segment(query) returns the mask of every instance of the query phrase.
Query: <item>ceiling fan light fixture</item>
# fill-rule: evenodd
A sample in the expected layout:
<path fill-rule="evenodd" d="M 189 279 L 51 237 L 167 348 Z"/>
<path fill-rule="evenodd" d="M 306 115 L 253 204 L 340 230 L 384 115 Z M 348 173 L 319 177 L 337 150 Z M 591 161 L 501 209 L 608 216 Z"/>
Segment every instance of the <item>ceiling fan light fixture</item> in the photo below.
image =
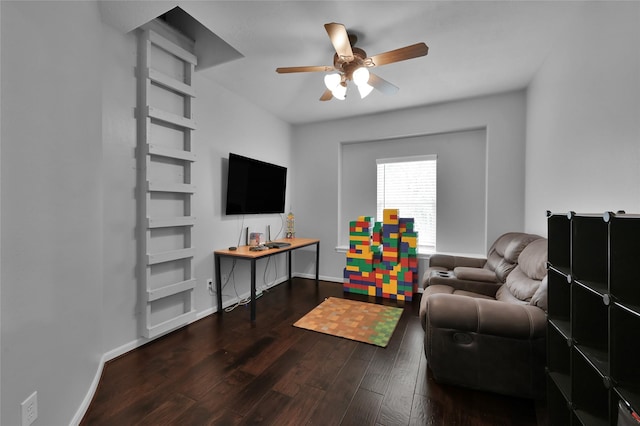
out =
<path fill-rule="evenodd" d="M 369 80 L 370 76 L 370 74 L 367 68 L 363 67 L 358 67 L 353 73 L 352 77 L 355 84 L 359 86 L 367 84 Z"/>
<path fill-rule="evenodd" d="M 326 88 L 332 91 L 336 88 L 336 86 L 340 85 L 341 80 L 341 76 L 337 73 L 332 73 L 334 74 L 329 74 L 325 75 L 324 80 L 324 81 Z"/>
<path fill-rule="evenodd" d="M 339 84 L 332 89 L 330 89 L 332 93 L 335 98 L 341 100 L 345 100 L 347 88 L 346 85 Z"/>
<path fill-rule="evenodd" d="M 357 85 L 358 90 L 362 99 L 369 95 L 374 88 L 374 87 L 370 85 L 367 83 L 362 83 L 364 84 Z"/>
<path fill-rule="evenodd" d="M 373 86 L 369 85 L 368 82 L 370 78 L 370 74 L 367 68 L 363 66 L 356 69 L 352 74 L 352 78 L 357 87 L 362 100 L 363 99 L 370 94 L 373 89 Z"/>

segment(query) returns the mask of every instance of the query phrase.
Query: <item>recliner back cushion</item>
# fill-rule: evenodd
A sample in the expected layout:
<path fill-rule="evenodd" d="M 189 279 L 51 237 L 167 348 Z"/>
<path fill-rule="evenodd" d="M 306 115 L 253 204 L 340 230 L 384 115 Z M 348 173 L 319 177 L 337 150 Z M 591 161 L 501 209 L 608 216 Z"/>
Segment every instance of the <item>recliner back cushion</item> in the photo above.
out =
<path fill-rule="evenodd" d="M 522 234 L 511 240 L 505 249 L 504 254 L 504 258 L 511 263 L 517 263 L 520 255 L 530 244 L 532 242 L 540 238 L 539 236 L 530 234 Z"/>
<path fill-rule="evenodd" d="M 489 256 L 492 252 L 496 252 L 503 259 L 508 246 L 511 242 L 519 233 L 509 232 L 498 237 L 489 250 Z"/>
<path fill-rule="evenodd" d="M 532 242 L 523 250 L 519 257 L 517 266 L 508 276 L 505 284 L 513 296 L 522 301 L 530 302 L 539 289 L 542 280 L 547 274 L 546 268 L 547 254 L 547 239 L 541 238 Z"/>
<path fill-rule="evenodd" d="M 502 256 L 495 251 L 491 251 L 493 252 L 490 252 L 487 258 L 487 262 L 485 264 L 484 268 L 493 271 L 495 271 L 499 264 L 503 259 Z"/>
<path fill-rule="evenodd" d="M 502 259 L 495 269 L 496 276 L 500 282 L 505 283 L 508 276 L 513 271 L 516 266 L 517 265 L 506 260 L 506 259 Z"/>
<path fill-rule="evenodd" d="M 485 266 L 485 268 L 495 272 L 497 277 L 500 282 L 504 283 L 506 277 L 513 268 L 514 267 L 509 267 L 509 263 L 505 263 L 504 256 L 508 246 L 516 234 L 517 233 L 505 233 L 498 238 L 489 249 Z"/>
<path fill-rule="evenodd" d="M 502 235 L 496 240 L 489 250 L 485 267 L 495 272 L 497 277 L 500 282 L 505 283 L 507 278 L 516 266 L 518 262 L 519 257 L 522 252 L 531 242 L 541 238 L 540 236 L 532 234 L 510 232 Z"/>
<path fill-rule="evenodd" d="M 541 281 L 539 287 L 536 292 L 531 299 L 530 304 L 538 307 L 542 309 L 546 312 L 548 311 L 548 276 L 545 276 Z"/>
<path fill-rule="evenodd" d="M 497 290 L 496 294 L 495 299 L 502 302 L 518 304 L 525 305 L 528 303 L 515 297 L 510 291 L 506 284 L 504 284 Z"/>
<path fill-rule="evenodd" d="M 548 240 L 541 238 L 530 243 L 522 252 L 518 260 L 518 263 L 525 274 L 529 277 L 538 280 L 542 280 L 547 274 L 546 264 L 547 260 L 547 250 Z"/>
<path fill-rule="evenodd" d="M 519 265 L 508 275 L 505 285 L 513 296 L 514 296 L 521 301 L 529 302 L 538 289 L 540 281 L 528 277 L 522 270 Z"/>

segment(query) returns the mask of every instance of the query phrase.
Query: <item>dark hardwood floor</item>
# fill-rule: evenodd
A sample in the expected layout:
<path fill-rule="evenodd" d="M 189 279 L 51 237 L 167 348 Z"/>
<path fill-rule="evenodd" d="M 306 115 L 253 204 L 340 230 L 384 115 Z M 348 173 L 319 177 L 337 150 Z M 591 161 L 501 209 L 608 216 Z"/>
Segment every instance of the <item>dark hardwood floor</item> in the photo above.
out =
<path fill-rule="evenodd" d="M 247 424 L 294 425 L 536 425 L 536 405 L 530 400 L 512 398 L 435 383 L 427 367 L 423 349 L 423 333 L 418 316 L 419 299 L 405 303 L 379 299 L 369 301 L 404 307 L 404 312 L 387 349 L 296 328 L 291 325 L 328 296 L 364 300 L 368 297 L 342 293 L 342 284 L 295 278 L 292 284 L 284 283 L 265 293 L 257 302 L 257 323 L 250 326 L 248 305 L 221 316 L 214 314 L 141 347 L 107 363 L 94 398 L 81 425 L 243 425 Z"/>

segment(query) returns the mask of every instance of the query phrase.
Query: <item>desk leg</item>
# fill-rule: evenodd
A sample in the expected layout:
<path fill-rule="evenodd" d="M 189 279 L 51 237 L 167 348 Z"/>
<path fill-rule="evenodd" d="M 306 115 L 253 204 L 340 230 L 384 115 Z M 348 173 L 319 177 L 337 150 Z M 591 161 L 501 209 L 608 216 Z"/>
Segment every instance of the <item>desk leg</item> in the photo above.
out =
<path fill-rule="evenodd" d="M 251 300 L 250 304 L 251 304 L 250 308 L 251 314 L 251 323 L 255 322 L 256 316 L 256 260 L 252 258 L 251 263 Z"/>
<path fill-rule="evenodd" d="M 288 277 L 289 285 L 291 285 L 292 275 L 292 251 L 294 250 L 289 250 L 288 253 Z"/>
<path fill-rule="evenodd" d="M 317 284 L 319 281 L 319 265 L 320 247 L 320 243 L 319 241 L 316 245 L 316 273 L 315 278 Z"/>
<path fill-rule="evenodd" d="M 215 262 L 216 278 L 216 290 L 218 309 L 218 313 L 221 314 L 223 313 L 222 304 L 222 289 L 221 274 L 220 265 L 221 263 L 219 255 L 214 255 Z"/>

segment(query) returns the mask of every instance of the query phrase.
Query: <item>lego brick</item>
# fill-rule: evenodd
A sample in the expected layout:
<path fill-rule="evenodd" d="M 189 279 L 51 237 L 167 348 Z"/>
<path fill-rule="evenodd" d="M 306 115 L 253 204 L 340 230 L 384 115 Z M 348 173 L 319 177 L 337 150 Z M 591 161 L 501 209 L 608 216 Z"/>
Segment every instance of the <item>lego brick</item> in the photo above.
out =
<path fill-rule="evenodd" d="M 399 233 L 400 229 L 398 225 L 396 224 L 385 224 L 382 229 L 382 231 L 383 235 L 387 235 L 391 233 Z"/>
<path fill-rule="evenodd" d="M 348 259 L 347 257 L 347 265 L 351 265 L 358 266 L 366 267 L 373 266 L 374 262 L 373 263 L 372 259 L 364 258 L 353 257 L 349 257 Z"/>
<path fill-rule="evenodd" d="M 397 294 L 398 289 L 397 288 L 397 284 L 396 282 L 393 282 L 383 285 L 382 289 L 383 293 L 393 294 Z"/>
<path fill-rule="evenodd" d="M 346 292 L 357 294 L 369 295 L 368 294 L 368 290 L 364 289 L 354 288 L 350 288 L 346 287 L 346 288 L 342 289 Z"/>
<path fill-rule="evenodd" d="M 346 255 L 347 259 L 355 259 L 372 260 L 372 254 L 370 253 L 360 253 L 348 252 Z"/>
<path fill-rule="evenodd" d="M 397 209 L 384 209 L 383 212 L 383 224 L 397 224 L 398 222 L 399 214 L 399 210 Z"/>

